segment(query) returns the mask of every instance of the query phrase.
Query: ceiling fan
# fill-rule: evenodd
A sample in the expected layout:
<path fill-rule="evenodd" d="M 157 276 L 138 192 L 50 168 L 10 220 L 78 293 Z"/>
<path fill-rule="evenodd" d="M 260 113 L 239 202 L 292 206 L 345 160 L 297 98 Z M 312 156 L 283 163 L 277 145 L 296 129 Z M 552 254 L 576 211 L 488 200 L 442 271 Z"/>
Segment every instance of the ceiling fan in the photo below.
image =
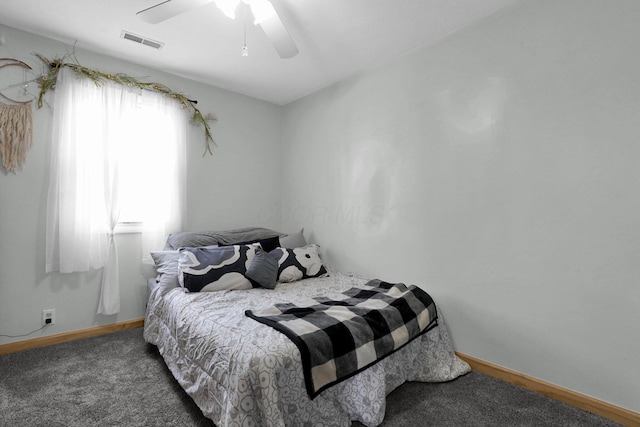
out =
<path fill-rule="evenodd" d="M 218 8 L 227 16 L 232 19 L 235 19 L 235 12 L 241 2 L 249 6 L 254 17 L 254 24 L 260 25 L 278 53 L 281 58 L 290 58 L 294 56 L 299 52 L 297 47 L 269 0 L 167 0 L 136 13 L 142 19 L 147 22 L 155 24 L 173 17 L 196 7 L 215 2 Z"/>

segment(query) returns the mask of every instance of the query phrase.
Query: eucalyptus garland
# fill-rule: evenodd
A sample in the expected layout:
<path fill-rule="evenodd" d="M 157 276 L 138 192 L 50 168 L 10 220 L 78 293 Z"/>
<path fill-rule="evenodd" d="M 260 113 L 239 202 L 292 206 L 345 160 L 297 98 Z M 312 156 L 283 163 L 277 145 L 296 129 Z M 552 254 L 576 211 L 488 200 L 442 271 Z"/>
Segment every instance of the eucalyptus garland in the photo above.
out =
<path fill-rule="evenodd" d="M 55 90 L 56 83 L 59 70 L 65 67 L 72 69 L 77 75 L 91 80 L 98 86 L 106 81 L 118 83 L 129 87 L 133 87 L 156 92 L 173 99 L 179 103 L 181 107 L 191 111 L 191 122 L 203 126 L 205 131 L 206 142 L 205 153 L 213 154 L 211 144 L 215 145 L 211 132 L 210 123 L 216 120 L 211 114 L 203 115 L 190 99 L 186 95 L 173 91 L 166 86 L 161 84 L 150 82 L 142 82 L 134 78 L 124 74 L 111 74 L 105 73 L 82 66 L 77 63 L 65 62 L 63 58 L 57 58 L 53 60 L 48 59 L 39 54 L 34 54 L 49 68 L 37 80 L 40 88 L 40 92 L 38 98 L 38 107 L 41 108 L 43 104 L 43 98 L 46 93 L 51 90 Z"/>

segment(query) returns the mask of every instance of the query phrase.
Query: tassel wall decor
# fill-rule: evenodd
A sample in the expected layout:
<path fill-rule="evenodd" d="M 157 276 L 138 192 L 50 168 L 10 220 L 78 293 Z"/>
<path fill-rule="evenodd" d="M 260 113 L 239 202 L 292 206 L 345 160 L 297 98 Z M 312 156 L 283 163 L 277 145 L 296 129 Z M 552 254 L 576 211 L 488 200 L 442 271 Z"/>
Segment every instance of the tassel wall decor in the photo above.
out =
<path fill-rule="evenodd" d="M 22 167 L 26 159 L 27 151 L 31 148 L 33 141 L 32 116 L 32 102 L 28 102 L 20 105 L 8 105 L 0 102 L 0 154 L 2 158 L 2 163 L 6 173 L 15 172 L 17 167 Z"/>
<path fill-rule="evenodd" d="M 27 153 L 33 144 L 32 111 L 32 101 L 19 101 L 11 98 L 5 95 L 0 92 L 0 97 L 12 103 L 12 104 L 0 103 L 0 155 L 5 173 L 11 172 L 15 173 L 17 168 L 22 168 L 25 162 Z M 25 63 L 16 59 L 8 58 L 0 58 L 0 68 L 12 66 L 16 66 L 27 69 L 31 69 L 31 67 Z"/>

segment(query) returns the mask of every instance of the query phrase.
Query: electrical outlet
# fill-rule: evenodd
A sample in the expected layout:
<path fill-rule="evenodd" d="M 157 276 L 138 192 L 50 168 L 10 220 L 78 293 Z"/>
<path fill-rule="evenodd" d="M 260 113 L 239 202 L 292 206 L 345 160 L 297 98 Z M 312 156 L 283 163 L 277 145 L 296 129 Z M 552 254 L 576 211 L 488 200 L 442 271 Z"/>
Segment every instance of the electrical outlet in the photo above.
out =
<path fill-rule="evenodd" d="M 55 324 L 55 309 L 48 309 L 42 311 L 42 326 Z"/>

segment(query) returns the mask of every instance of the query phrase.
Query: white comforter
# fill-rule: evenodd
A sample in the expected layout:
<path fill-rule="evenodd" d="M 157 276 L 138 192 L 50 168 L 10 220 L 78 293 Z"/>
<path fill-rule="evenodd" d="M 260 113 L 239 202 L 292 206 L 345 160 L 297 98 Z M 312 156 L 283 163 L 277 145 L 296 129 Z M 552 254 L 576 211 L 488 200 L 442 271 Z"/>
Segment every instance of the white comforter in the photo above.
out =
<path fill-rule="evenodd" d="M 366 283 L 366 279 L 332 271 L 329 277 L 303 280 L 287 284 L 279 284 L 274 290 L 262 289 L 185 294 L 180 287 L 167 290 L 157 288 L 150 294 L 144 329 L 144 339 L 158 347 L 169 369 L 206 416 L 212 419 L 218 427 L 231 426 L 271 426 L 298 425 L 321 426 L 350 426 L 352 421 L 359 421 L 368 426 L 375 426 L 381 423 L 385 415 L 385 396 L 405 381 L 439 382 L 451 380 L 469 371 L 469 366 L 455 356 L 440 312 L 438 326 L 372 367 L 326 390 L 310 401 L 305 388 L 299 350 L 289 339 L 279 332 L 245 316 L 245 310 L 267 307 L 279 302 L 297 301 L 314 296 L 339 293 L 351 287 Z"/>

